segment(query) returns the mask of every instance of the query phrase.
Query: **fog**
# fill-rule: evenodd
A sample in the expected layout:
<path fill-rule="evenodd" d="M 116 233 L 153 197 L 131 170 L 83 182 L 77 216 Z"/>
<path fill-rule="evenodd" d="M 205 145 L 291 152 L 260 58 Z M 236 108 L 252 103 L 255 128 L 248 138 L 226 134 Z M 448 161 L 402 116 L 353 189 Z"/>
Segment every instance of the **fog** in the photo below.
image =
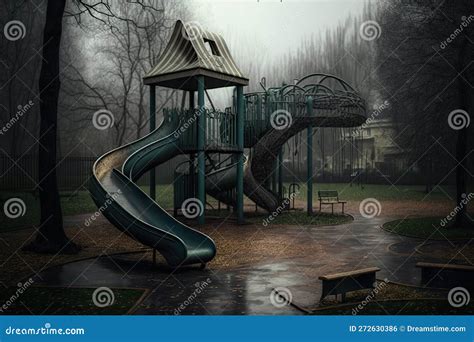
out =
<path fill-rule="evenodd" d="M 337 24 L 343 22 L 349 16 L 357 16 L 361 14 L 365 0 L 285 0 L 281 1 L 277 0 L 190 0 L 193 17 L 204 29 L 221 34 L 225 39 L 238 66 L 245 72 L 247 67 L 251 64 L 259 64 L 261 68 L 252 71 L 251 82 L 265 76 L 271 84 L 273 80 L 267 71 L 269 66 L 281 63 L 281 59 L 285 54 L 294 53 L 304 40 L 324 35 L 326 31 L 335 28 Z M 211 92 L 215 102 L 219 107 L 229 105 L 230 90 L 216 90 Z"/>
<path fill-rule="evenodd" d="M 258 48 L 267 52 L 271 51 L 275 58 L 298 47 L 303 39 L 322 34 L 326 30 L 335 27 L 337 23 L 345 20 L 349 15 L 358 16 L 362 11 L 365 0 L 309 0 L 305 1 L 297 0 L 216 0 L 192 0 L 196 20 L 200 22 L 206 29 L 220 33 L 225 37 L 232 37 L 234 41 L 241 41 L 253 44 L 258 44 Z M 240 47 L 234 46 L 237 50 Z"/>

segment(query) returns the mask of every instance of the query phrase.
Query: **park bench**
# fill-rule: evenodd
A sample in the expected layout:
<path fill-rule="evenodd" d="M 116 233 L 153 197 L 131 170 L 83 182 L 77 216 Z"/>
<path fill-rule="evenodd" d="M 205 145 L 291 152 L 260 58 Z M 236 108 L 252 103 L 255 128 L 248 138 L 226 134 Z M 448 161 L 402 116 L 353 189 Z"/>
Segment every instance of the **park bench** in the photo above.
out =
<path fill-rule="evenodd" d="M 339 198 L 338 192 L 334 190 L 320 190 L 322 191 L 318 191 L 318 197 L 320 204 L 320 213 L 321 211 L 323 203 L 325 205 L 331 205 L 332 209 L 332 214 L 334 214 L 334 204 L 341 204 L 342 206 L 342 213 L 344 213 L 344 207 L 345 203 L 348 203 L 345 201 L 341 201 Z"/>
<path fill-rule="evenodd" d="M 376 272 L 380 271 L 380 269 L 376 267 L 366 268 L 357 270 L 340 273 L 321 276 L 319 278 L 322 282 L 322 291 L 321 300 L 329 295 L 336 295 L 341 294 L 342 301 L 346 300 L 344 295 L 348 292 L 364 289 L 371 289 L 375 287 L 376 279 Z"/>
<path fill-rule="evenodd" d="M 447 264 L 438 263 L 418 262 L 416 265 L 417 268 L 421 268 L 421 281 L 422 285 L 429 285 L 430 287 L 449 288 L 460 286 L 470 288 L 474 288 L 474 266 L 465 265 Z"/>

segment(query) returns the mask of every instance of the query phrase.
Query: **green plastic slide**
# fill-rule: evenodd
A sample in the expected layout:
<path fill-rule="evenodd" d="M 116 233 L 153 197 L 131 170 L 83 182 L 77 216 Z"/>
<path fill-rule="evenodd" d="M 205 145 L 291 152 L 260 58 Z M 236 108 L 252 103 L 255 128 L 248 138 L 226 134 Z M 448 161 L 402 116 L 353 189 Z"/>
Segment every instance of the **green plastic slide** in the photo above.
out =
<path fill-rule="evenodd" d="M 165 118 L 163 122 L 158 129 L 140 139 L 111 151 L 100 157 L 93 166 L 93 177 L 90 187 L 92 198 L 105 217 L 119 229 L 131 237 L 144 244 L 155 249 L 163 255 L 169 265 L 174 267 L 190 264 L 205 264 L 214 258 L 216 251 L 216 247 L 212 239 L 206 235 L 181 223 L 169 214 L 134 183 L 138 178 L 153 167 L 164 162 L 181 153 L 178 139 L 175 135 L 178 124 L 172 117 Z"/>

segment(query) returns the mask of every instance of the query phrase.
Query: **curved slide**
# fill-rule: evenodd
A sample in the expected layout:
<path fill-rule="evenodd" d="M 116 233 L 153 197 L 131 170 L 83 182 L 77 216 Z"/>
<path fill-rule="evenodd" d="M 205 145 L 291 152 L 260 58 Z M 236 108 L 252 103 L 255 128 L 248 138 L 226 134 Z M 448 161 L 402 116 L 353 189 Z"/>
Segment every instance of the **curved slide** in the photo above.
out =
<path fill-rule="evenodd" d="M 126 234 L 140 242 L 155 249 L 163 255 L 169 265 L 173 267 L 190 264 L 204 264 L 212 260 L 216 253 L 216 247 L 212 239 L 204 234 L 185 225 L 175 219 L 170 215 L 134 183 L 140 176 L 155 166 L 168 160 L 181 152 L 176 134 L 178 125 L 171 117 L 164 119 L 160 127 L 143 138 L 113 150 L 100 157 L 93 166 L 93 176 L 90 189 L 93 200 L 107 219 Z"/>

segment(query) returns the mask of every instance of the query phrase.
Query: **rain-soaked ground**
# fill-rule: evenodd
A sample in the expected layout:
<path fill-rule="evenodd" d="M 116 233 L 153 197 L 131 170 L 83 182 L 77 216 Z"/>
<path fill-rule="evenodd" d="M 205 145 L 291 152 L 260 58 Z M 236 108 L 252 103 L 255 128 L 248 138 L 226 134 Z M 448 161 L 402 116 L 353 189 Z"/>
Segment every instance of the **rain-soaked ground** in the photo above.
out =
<path fill-rule="evenodd" d="M 374 266 L 381 268 L 377 275 L 378 279 L 388 279 L 392 281 L 418 285 L 420 280 L 419 269 L 415 268 L 415 263 L 419 261 L 442 261 L 429 251 L 422 254 L 415 252 L 415 247 L 423 243 L 422 240 L 403 237 L 388 233 L 380 229 L 381 224 L 389 218 L 376 218 L 368 219 L 358 216 L 353 222 L 338 226 L 318 227 L 310 230 L 311 238 L 301 238 L 299 243 L 318 243 L 330 254 L 318 255 L 303 255 L 291 258 L 281 258 L 272 262 L 228 268 L 213 268 L 212 263 L 204 270 L 192 266 L 174 270 L 162 265 L 153 265 L 149 252 L 101 257 L 74 262 L 50 268 L 42 272 L 35 283 L 56 286 L 110 287 L 144 288 L 149 290 L 148 294 L 136 309 L 134 314 L 299 314 L 300 312 L 291 306 L 275 306 L 275 297 L 272 304 L 272 292 L 274 288 L 288 289 L 295 303 L 308 307 L 316 307 L 321 293 L 321 285 L 318 279 L 319 275 Z M 290 229 L 286 234 L 292 234 Z"/>

